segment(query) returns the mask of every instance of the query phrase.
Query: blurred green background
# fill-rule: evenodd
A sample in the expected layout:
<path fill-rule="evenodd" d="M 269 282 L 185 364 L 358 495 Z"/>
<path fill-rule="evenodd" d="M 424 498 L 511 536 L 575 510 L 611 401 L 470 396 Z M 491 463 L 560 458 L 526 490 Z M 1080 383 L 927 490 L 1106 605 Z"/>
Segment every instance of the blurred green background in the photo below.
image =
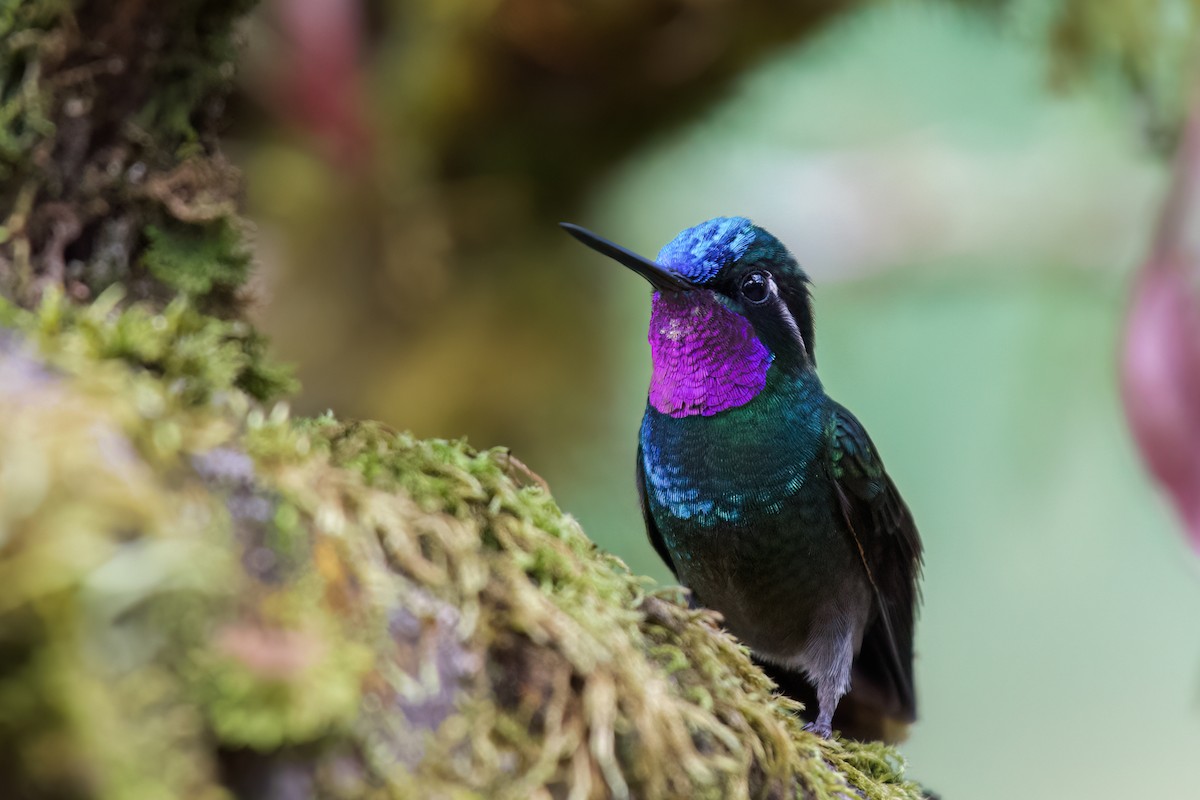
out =
<path fill-rule="evenodd" d="M 402 134 L 410 120 L 398 112 L 381 124 L 376 167 L 352 177 L 285 132 L 244 152 L 263 266 L 256 315 L 305 384 L 298 411 L 376 418 L 425 436 L 468 437 L 478 446 L 507 445 L 543 477 L 595 541 L 661 582 L 669 577 L 644 538 L 633 485 L 635 439 L 649 374 L 647 288 L 626 272 L 559 235 L 549 220 L 563 215 L 650 256 L 679 230 L 716 214 L 747 215 L 785 240 L 814 278 L 819 369 L 830 393 L 864 420 L 916 516 L 928 549 L 917 648 L 921 719 L 904 749 L 914 776 L 950 798 L 1071 798 L 1193 796 L 1200 741 L 1200 571 L 1163 499 L 1144 473 L 1125 426 L 1118 398 L 1115 357 L 1131 274 L 1148 246 L 1167 170 L 1146 144 L 1144 109 L 1103 73 L 1053 93 L 1046 52 L 1019 25 L 937 4 L 884 5 L 842 16 L 816 36 L 759 64 L 698 119 L 655 136 L 613 170 L 594 175 L 586 204 L 511 193 L 503 181 L 474 177 L 451 186 L 459 206 L 538 203 L 543 230 L 506 233 L 503 248 L 489 249 L 489 229 L 470 231 L 469 269 L 446 267 L 464 252 L 458 227 L 421 222 L 420 165 Z M 389 61 L 379 59 L 370 78 L 376 91 L 390 87 Z"/>

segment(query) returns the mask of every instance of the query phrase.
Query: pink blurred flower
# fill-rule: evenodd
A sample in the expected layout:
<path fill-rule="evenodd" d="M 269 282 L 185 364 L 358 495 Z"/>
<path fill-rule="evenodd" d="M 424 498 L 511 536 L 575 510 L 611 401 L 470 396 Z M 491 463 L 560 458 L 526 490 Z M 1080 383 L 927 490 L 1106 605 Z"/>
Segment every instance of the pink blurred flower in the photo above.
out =
<path fill-rule="evenodd" d="M 361 163 L 370 151 L 370 135 L 365 120 L 362 66 L 362 14 L 360 0 L 272 0 L 271 10 L 284 36 L 286 49 L 282 63 L 276 66 L 273 94 L 281 112 L 317 139 L 331 159 L 345 167 Z"/>
<path fill-rule="evenodd" d="M 1193 115 L 1182 141 L 1172 186 L 1165 204 L 1153 252 L 1135 282 L 1133 302 L 1127 323 L 1122 359 L 1122 395 L 1133 436 L 1151 473 L 1163 485 L 1183 520 L 1194 548 L 1200 551 L 1200 291 L 1200 257 L 1187 245 L 1189 221 L 1194 224 L 1200 161 L 1200 116 Z"/>

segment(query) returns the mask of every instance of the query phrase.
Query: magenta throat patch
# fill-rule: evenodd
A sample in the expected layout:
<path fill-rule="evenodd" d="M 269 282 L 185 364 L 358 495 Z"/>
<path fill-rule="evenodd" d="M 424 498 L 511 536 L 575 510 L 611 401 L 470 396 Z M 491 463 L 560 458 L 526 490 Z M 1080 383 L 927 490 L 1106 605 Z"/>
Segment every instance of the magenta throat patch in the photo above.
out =
<path fill-rule="evenodd" d="M 745 405 L 762 391 L 773 356 L 757 337 L 749 321 L 721 304 L 710 290 L 697 290 L 684 293 L 654 293 L 649 331 L 653 371 L 649 393 L 649 401 L 655 409 L 672 417 L 711 416 L 727 409 Z"/>

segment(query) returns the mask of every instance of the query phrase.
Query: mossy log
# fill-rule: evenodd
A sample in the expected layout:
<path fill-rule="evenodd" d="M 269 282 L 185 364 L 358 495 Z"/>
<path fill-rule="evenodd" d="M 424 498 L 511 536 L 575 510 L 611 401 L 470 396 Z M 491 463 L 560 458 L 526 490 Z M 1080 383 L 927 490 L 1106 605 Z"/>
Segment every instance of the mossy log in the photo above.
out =
<path fill-rule="evenodd" d="M 80 309 L 52 293 L 34 313 L 5 304 L 0 317 L 0 622 L 0 797 L 131 798 L 180 797 L 638 797 L 920 797 L 895 752 L 883 746 L 821 740 L 803 731 L 795 704 L 781 697 L 709 612 L 690 610 L 674 590 L 653 591 L 612 556 L 597 549 L 533 474 L 503 450 L 476 452 L 460 442 L 419 441 L 376 424 L 290 418 L 284 405 L 265 407 L 238 386 L 253 368 L 239 344 L 237 324 L 213 321 L 178 301 L 159 313 L 138 304 L 121 310 L 113 292 Z"/>

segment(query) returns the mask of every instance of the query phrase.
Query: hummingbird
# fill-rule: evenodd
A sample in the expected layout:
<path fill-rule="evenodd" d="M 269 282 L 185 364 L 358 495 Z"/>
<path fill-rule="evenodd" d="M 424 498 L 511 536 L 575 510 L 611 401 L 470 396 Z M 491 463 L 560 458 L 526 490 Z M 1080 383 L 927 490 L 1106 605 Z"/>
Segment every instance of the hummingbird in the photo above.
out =
<path fill-rule="evenodd" d="M 636 482 L 647 533 L 657 553 L 698 603 L 721 613 L 726 629 L 743 641 L 784 692 L 804 701 L 809 730 L 827 739 L 835 728 L 851 738 L 897 740 L 917 716 L 912 664 L 922 545 L 913 518 L 858 418 L 827 395 L 817 374 L 810 279 L 780 240 L 745 217 L 718 217 L 682 231 L 651 260 L 568 222 L 560 225 L 580 242 L 643 276 L 653 288 L 648 336 L 653 370 L 637 448 Z"/>

